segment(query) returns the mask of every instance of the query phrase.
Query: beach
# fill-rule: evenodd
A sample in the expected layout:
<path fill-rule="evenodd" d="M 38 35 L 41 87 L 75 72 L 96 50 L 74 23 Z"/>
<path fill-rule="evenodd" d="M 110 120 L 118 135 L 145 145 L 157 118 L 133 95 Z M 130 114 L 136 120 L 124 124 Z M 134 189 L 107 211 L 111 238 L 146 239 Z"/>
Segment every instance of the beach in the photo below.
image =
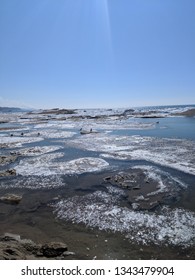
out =
<path fill-rule="evenodd" d="M 167 106 L 142 108 L 104 109 L 54 109 L 31 111 L 3 111 L 0 115 L 0 229 L 0 259 L 7 259 L 191 259 L 195 259 L 195 144 L 195 121 L 194 114 L 195 106 L 191 105 L 185 106 Z"/>

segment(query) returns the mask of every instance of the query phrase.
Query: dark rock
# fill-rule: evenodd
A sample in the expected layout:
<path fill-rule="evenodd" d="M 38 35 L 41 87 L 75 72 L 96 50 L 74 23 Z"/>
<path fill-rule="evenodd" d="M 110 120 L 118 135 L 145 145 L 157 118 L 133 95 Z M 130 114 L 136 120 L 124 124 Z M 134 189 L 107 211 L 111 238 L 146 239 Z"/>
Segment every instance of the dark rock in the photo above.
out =
<path fill-rule="evenodd" d="M 75 114 L 76 112 L 75 110 L 69 109 L 60 109 L 56 108 L 54 109 L 48 110 L 44 110 L 38 113 L 38 114 L 42 114 L 42 115 L 46 114 L 46 115 L 50 114 L 48 115 L 53 114 L 57 115 L 62 114 Z"/>
<path fill-rule="evenodd" d="M 132 181 L 128 180 L 124 180 L 121 184 L 122 187 L 127 188 L 131 188 L 132 186 Z"/>
<path fill-rule="evenodd" d="M 190 109 L 186 111 L 178 113 L 172 114 L 178 116 L 179 116 L 194 117 L 195 115 L 195 107 L 194 109 Z"/>
<path fill-rule="evenodd" d="M 41 251 L 45 257 L 46 256 L 47 258 L 61 256 L 64 252 L 68 250 L 67 245 L 61 242 L 51 242 L 49 243 L 48 243 L 42 246 Z"/>
<path fill-rule="evenodd" d="M 110 178 L 112 177 L 108 176 L 104 178 L 104 182 L 105 180 L 106 182 L 112 179 Z"/>
<path fill-rule="evenodd" d="M 135 111 L 132 109 L 129 109 L 125 110 L 123 114 L 125 115 L 123 116 L 131 115 L 133 115 L 131 114 Z"/>
<path fill-rule="evenodd" d="M 16 174 L 16 170 L 14 169 L 10 169 L 5 171 L 0 172 L 0 177 L 9 176 L 15 176 Z"/>
<path fill-rule="evenodd" d="M 20 235 L 18 235 L 10 233 L 5 233 L 4 235 L 0 237 L 0 241 L 7 241 L 5 242 L 14 241 L 20 241 Z"/>
<path fill-rule="evenodd" d="M 86 134 L 90 134 L 92 132 L 85 130 L 80 130 L 80 134 L 82 135 Z"/>
<path fill-rule="evenodd" d="M 3 202 L 13 204 L 17 204 L 21 201 L 22 197 L 22 196 L 14 194 L 7 194 L 4 196 L 0 197 L 0 201 Z"/>
<path fill-rule="evenodd" d="M 27 260 L 34 259 L 63 259 L 65 258 L 72 259 L 75 254 L 74 252 L 69 252 L 66 244 L 65 244 L 61 242 L 53 242 L 47 243 L 43 245 L 34 243 L 32 240 L 26 239 L 21 239 L 19 235 L 8 233 L 6 233 L 2 236 L 0 236 L 0 260 L 22 260 L 29 259 Z"/>
<path fill-rule="evenodd" d="M 16 161 L 17 157 L 16 156 L 8 155 L 4 155 L 0 156 L 0 165 L 4 165 L 9 164 L 15 161 Z"/>
<path fill-rule="evenodd" d="M 139 187 L 141 186 L 135 186 L 131 189 L 136 190 L 142 189 Z"/>
<path fill-rule="evenodd" d="M 74 252 L 66 251 L 62 254 L 62 255 L 66 257 L 67 256 L 72 256 L 76 254 Z"/>
<path fill-rule="evenodd" d="M 151 115 L 146 116 L 145 114 L 145 116 L 141 116 L 141 118 L 164 118 L 164 116 L 159 116 L 161 115 L 157 116 L 159 115 L 154 116 L 156 115 L 152 116 L 153 115 L 149 116 Z"/>
<path fill-rule="evenodd" d="M 24 251 L 22 247 L 23 246 L 19 246 L 16 244 L 8 244 L 0 243 L 0 259 L 3 260 L 25 260 L 26 258 Z"/>

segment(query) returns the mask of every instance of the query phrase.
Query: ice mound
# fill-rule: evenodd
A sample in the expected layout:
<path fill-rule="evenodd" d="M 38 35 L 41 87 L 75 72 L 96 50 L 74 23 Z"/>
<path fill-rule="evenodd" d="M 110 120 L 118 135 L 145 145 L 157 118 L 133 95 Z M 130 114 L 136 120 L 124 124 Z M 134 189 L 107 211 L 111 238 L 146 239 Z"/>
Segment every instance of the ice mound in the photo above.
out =
<path fill-rule="evenodd" d="M 65 184 L 62 179 L 61 176 L 55 175 L 52 175 L 48 176 L 18 176 L 14 178 L 12 178 L 8 181 L 2 181 L 1 184 L 1 188 L 8 189 L 15 188 L 24 189 L 22 188 L 33 189 L 50 189 L 59 188 L 65 186 Z"/>
<path fill-rule="evenodd" d="M 195 174 L 195 146 L 193 141 L 189 141 L 184 139 L 178 139 L 158 138 L 152 137 L 130 136 L 117 136 L 105 134 L 97 134 L 95 135 L 86 135 L 66 142 L 71 146 L 77 147 L 88 150 L 93 151 L 97 151 L 102 152 L 101 157 L 108 158 L 113 158 L 125 160 L 144 160 L 156 163 L 162 165 L 177 169 L 191 174 Z"/>
<path fill-rule="evenodd" d="M 119 204 L 120 194 L 115 194 L 113 195 L 109 192 L 104 192 L 98 191 L 84 196 L 75 196 L 68 199 L 62 200 L 53 205 L 54 211 L 58 218 L 75 223 L 81 223 L 91 228 L 97 228 L 101 230 L 111 231 L 123 233 L 125 236 L 133 242 L 137 242 L 143 244 L 147 244 L 151 243 L 158 244 L 168 244 L 185 246 L 186 247 L 194 244 L 195 238 L 195 213 L 181 209 L 170 209 L 167 207 L 163 207 L 160 213 L 136 212 L 126 207 L 121 207 Z"/>
<path fill-rule="evenodd" d="M 56 174 L 82 174 L 80 173 L 99 171 L 105 168 L 109 165 L 105 160 L 97 158 L 88 157 L 84 158 L 80 158 L 66 162 L 62 161 L 57 161 L 57 159 L 61 158 L 65 155 L 62 153 L 53 153 L 55 154 L 50 154 L 42 155 L 38 157 L 33 157 L 35 158 L 21 160 L 19 164 L 15 167 L 16 173 L 24 176 L 29 175 L 37 175 L 41 176 L 44 175 L 46 176 Z"/>
<path fill-rule="evenodd" d="M 64 147 L 58 146 L 35 146 L 35 147 L 19 149 L 20 150 L 11 151 L 10 154 L 20 156 L 36 156 L 47 153 L 53 152 L 62 148 Z"/>

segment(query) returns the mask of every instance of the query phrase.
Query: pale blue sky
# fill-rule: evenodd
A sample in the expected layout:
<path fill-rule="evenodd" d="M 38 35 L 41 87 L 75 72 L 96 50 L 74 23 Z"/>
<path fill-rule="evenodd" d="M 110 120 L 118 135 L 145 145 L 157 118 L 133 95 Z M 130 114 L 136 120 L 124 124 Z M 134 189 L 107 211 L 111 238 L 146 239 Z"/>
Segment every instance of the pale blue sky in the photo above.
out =
<path fill-rule="evenodd" d="M 189 0 L 0 0 L 0 106 L 26 106 L 40 108 L 65 107 L 63 108 L 127 107 L 147 105 L 188 104 L 195 104 L 195 0 Z"/>

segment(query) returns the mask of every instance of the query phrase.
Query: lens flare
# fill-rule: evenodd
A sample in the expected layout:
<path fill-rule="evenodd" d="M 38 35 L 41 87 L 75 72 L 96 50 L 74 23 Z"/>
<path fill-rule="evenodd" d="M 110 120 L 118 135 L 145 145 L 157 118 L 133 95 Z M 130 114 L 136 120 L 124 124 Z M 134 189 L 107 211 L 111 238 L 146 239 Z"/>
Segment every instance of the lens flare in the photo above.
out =
<path fill-rule="evenodd" d="M 97 20 L 98 22 L 96 23 L 100 25 L 98 26 L 101 26 L 102 36 L 105 42 L 108 53 L 112 56 L 112 51 L 113 53 L 112 47 L 112 43 L 111 26 L 109 9 L 109 5 L 108 0 L 95 0 L 96 4 L 95 2 L 96 6 L 95 7 L 98 18 Z"/>

